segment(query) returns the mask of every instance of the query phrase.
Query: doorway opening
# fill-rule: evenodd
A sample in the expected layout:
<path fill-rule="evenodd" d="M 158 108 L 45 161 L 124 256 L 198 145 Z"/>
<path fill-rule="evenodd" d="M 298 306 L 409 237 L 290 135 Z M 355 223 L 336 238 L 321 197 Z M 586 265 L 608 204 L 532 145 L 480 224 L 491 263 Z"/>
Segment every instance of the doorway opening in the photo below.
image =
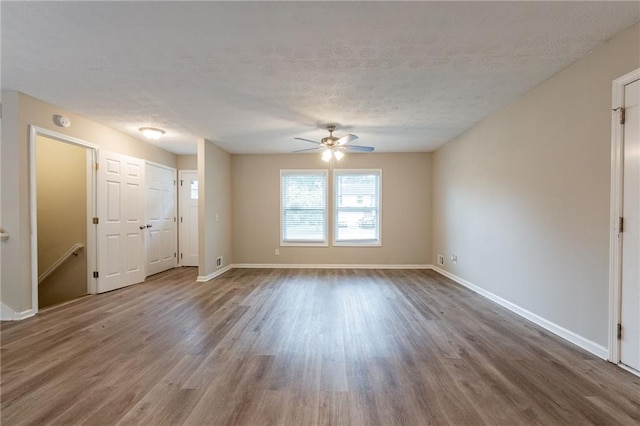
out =
<path fill-rule="evenodd" d="M 30 125 L 30 182 L 32 241 L 32 305 L 36 313 L 38 309 L 68 301 L 95 292 L 96 287 L 93 273 L 96 269 L 96 238 L 93 220 L 95 216 L 95 165 L 97 147 L 86 142 Z"/>

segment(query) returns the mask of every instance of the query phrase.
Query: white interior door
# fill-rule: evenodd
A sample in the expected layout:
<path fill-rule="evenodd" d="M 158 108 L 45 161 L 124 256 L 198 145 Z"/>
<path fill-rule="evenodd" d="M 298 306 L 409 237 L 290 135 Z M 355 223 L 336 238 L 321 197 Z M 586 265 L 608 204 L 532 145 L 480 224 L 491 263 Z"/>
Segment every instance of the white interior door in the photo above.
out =
<path fill-rule="evenodd" d="M 198 171 L 186 171 L 182 170 L 179 177 L 180 183 L 180 262 L 182 266 L 198 266 Z"/>
<path fill-rule="evenodd" d="M 168 167 L 146 163 L 145 177 L 146 229 L 146 250 L 147 254 L 146 275 L 152 275 L 176 267 L 177 261 L 177 227 L 176 206 L 177 202 L 176 191 L 176 170 Z"/>
<path fill-rule="evenodd" d="M 624 148 L 623 179 L 623 207 L 624 229 L 622 236 L 622 257 L 621 316 L 622 334 L 620 342 L 620 362 L 640 372 L 640 79 L 625 86 L 625 101 Z"/>
<path fill-rule="evenodd" d="M 98 270 L 99 274 L 97 290 L 101 293 L 144 281 L 144 252 L 143 231 L 144 227 L 143 204 L 144 162 L 139 159 L 101 150 L 98 174 Z"/>

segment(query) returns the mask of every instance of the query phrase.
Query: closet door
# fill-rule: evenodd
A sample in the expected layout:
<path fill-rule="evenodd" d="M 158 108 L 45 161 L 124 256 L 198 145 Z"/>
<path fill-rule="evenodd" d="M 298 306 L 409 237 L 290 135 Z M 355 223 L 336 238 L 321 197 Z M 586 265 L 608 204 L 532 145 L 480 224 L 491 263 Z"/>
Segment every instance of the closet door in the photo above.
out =
<path fill-rule="evenodd" d="M 152 275 L 176 267 L 177 263 L 177 221 L 176 170 L 169 167 L 154 164 L 146 163 L 145 176 L 146 231 L 146 276 Z"/>
<path fill-rule="evenodd" d="M 99 274 L 97 288 L 100 293 L 142 282 L 145 278 L 144 263 L 144 233 L 146 229 L 143 212 L 144 189 L 144 162 L 139 159 L 109 152 L 101 151 L 99 155 L 98 186 L 98 270 Z"/>

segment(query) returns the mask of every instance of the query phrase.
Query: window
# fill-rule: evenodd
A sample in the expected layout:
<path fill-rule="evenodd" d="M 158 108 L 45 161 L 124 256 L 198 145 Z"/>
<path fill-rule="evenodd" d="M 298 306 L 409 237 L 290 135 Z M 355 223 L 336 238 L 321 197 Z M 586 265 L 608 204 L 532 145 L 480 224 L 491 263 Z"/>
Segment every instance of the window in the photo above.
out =
<path fill-rule="evenodd" d="M 327 245 L 327 170 L 322 170 L 281 170 L 281 245 Z"/>
<path fill-rule="evenodd" d="M 334 245 L 364 245 L 377 246 L 381 245 L 381 217 L 380 213 L 381 185 L 381 170 L 334 170 L 334 177 L 335 216 Z"/>
<path fill-rule="evenodd" d="M 198 180 L 190 180 L 190 199 L 195 200 L 199 199 L 198 198 Z"/>

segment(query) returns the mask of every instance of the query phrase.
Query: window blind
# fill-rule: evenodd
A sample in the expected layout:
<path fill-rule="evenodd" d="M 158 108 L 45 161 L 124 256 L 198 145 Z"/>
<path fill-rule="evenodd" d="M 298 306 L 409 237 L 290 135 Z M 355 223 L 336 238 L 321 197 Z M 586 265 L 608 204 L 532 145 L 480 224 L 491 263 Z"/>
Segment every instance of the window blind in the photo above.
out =
<path fill-rule="evenodd" d="M 282 171 L 281 178 L 281 193 L 282 199 L 281 238 L 283 243 L 326 243 L 326 230 L 327 216 L 326 212 L 327 176 L 326 172 L 308 172 Z"/>
<path fill-rule="evenodd" d="M 334 174 L 335 184 L 335 219 L 334 228 L 335 242 L 353 242 L 363 244 L 378 244 L 380 240 L 380 183 L 381 175 L 380 171 L 365 171 L 361 172 L 336 170 Z"/>

